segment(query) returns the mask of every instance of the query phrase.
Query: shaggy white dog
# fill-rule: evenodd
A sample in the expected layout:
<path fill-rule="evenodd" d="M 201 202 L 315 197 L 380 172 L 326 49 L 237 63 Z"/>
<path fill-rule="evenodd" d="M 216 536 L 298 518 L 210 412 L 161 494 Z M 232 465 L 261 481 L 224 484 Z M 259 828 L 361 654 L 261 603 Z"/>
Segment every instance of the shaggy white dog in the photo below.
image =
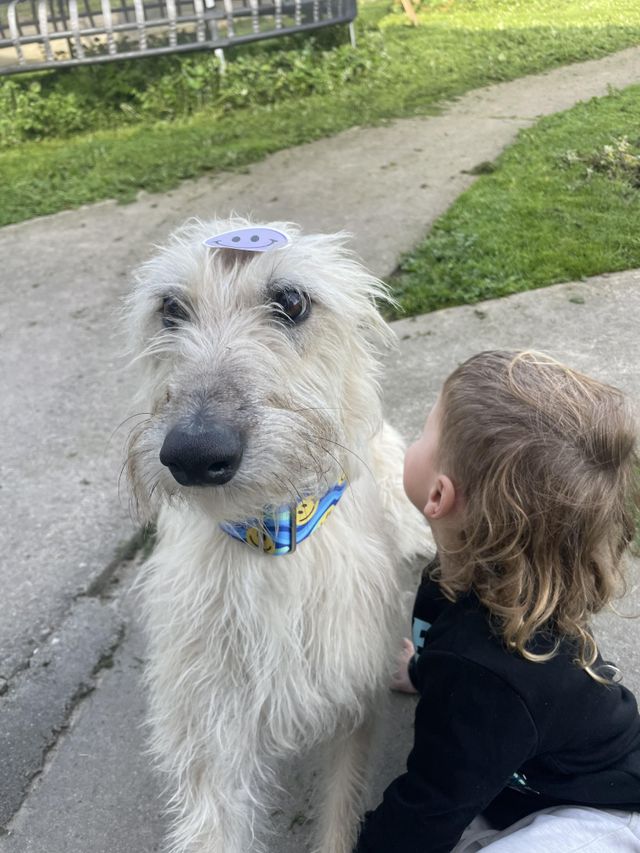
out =
<path fill-rule="evenodd" d="M 401 597 L 400 569 L 404 560 L 426 545 L 426 529 L 402 490 L 403 445 L 398 435 L 383 421 L 378 383 L 378 353 L 393 337 L 374 305 L 386 292 L 344 249 L 344 235 L 302 235 L 292 224 L 271 224 L 289 237 L 288 245 L 261 252 L 206 248 L 204 238 L 252 224 L 236 219 L 186 225 L 141 269 L 127 307 L 135 351 L 144 369 L 141 391 L 148 417 L 134 429 L 128 449 L 128 468 L 135 498 L 147 513 L 158 511 L 158 539 L 144 582 L 150 649 L 149 679 L 154 750 L 168 776 L 174 813 L 173 849 L 182 853 L 246 853 L 263 848 L 256 833 L 277 786 L 276 771 L 282 759 L 324 742 L 325 771 L 319 788 L 316 852 L 349 853 L 354 843 L 375 712 L 385 689 L 398 636 L 396 619 Z M 330 517 L 289 554 L 274 555 L 265 520 L 289 507 L 299 526 L 327 493 L 340 490 L 348 484 Z M 235 522 L 258 547 L 239 541 L 221 523 Z"/>

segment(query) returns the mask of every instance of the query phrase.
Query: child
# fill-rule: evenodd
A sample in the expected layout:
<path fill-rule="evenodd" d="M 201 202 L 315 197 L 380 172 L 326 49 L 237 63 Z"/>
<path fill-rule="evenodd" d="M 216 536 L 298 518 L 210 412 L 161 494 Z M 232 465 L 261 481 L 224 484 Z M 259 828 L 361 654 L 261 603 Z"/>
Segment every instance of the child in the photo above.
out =
<path fill-rule="evenodd" d="M 427 569 L 414 608 L 414 646 L 406 640 L 395 688 L 416 688 L 421 695 L 416 712 L 414 745 L 404 774 L 387 787 L 382 804 L 366 815 L 355 853 L 568 853 L 640 853 L 640 719 L 634 695 L 613 680 L 615 668 L 602 662 L 589 627 L 590 618 L 614 597 L 621 583 L 623 554 L 633 538 L 637 505 L 635 427 L 620 392 L 563 366 L 549 357 L 528 353 L 484 352 L 468 360 L 448 377 L 420 438 L 405 454 L 405 492 L 430 523 L 440 556 Z"/>

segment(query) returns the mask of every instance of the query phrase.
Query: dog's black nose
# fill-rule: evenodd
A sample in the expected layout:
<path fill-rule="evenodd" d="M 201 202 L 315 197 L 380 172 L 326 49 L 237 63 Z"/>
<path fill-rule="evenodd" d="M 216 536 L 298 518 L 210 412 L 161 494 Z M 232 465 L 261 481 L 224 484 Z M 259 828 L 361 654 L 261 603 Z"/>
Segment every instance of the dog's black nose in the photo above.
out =
<path fill-rule="evenodd" d="M 244 449 L 244 439 L 239 431 L 223 423 L 196 420 L 188 424 L 180 424 L 173 427 L 166 435 L 160 454 L 160 462 L 169 468 L 175 480 L 182 486 L 208 486 L 221 485 L 230 481 L 238 470 Z"/>

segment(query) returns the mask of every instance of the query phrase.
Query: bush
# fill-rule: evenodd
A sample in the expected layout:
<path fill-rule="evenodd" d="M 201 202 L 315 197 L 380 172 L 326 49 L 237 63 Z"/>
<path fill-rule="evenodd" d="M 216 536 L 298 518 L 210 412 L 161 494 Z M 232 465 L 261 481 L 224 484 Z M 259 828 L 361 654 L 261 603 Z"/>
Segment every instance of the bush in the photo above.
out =
<path fill-rule="evenodd" d="M 282 49 L 265 46 L 234 53 L 223 74 L 218 60 L 213 53 L 198 53 L 60 70 L 0 82 L 0 148 L 10 147 L 22 141 L 67 137 L 79 132 L 157 120 L 169 120 L 209 109 L 213 114 L 283 101 L 313 94 L 329 94 L 359 80 L 364 76 L 382 78 L 388 61 L 381 35 L 373 32 L 361 35 L 357 51 L 348 45 L 326 46 L 326 39 L 310 38 Z"/>
<path fill-rule="evenodd" d="M 0 88 L 0 145 L 7 147 L 26 140 L 69 135 L 89 128 L 94 122 L 92 111 L 83 109 L 80 96 L 73 92 L 65 93 L 53 92 L 45 97 L 40 82 L 34 81 L 23 86 L 11 80 L 3 82 Z"/>

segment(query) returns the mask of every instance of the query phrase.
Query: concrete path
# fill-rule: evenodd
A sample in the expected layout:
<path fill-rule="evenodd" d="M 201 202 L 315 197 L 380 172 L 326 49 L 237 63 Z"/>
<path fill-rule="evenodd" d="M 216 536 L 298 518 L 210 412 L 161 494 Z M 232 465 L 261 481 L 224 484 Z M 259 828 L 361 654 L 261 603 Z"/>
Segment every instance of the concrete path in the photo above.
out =
<path fill-rule="evenodd" d="M 4 606 L 0 627 L 0 822 L 11 830 L 0 842 L 2 852 L 143 853 L 157 849 L 162 820 L 156 782 L 142 753 L 140 667 L 144 656 L 131 597 L 117 594 L 135 568 L 120 564 L 121 548 L 134 532 L 125 500 L 117 497 L 121 439 L 111 440 L 111 431 L 128 414 L 131 386 L 124 365 L 116 311 L 132 268 L 186 216 L 226 214 L 230 209 L 300 222 L 306 230 L 348 229 L 357 235 L 355 246 L 370 267 L 383 276 L 392 270 L 400 253 L 414 246 L 434 220 L 473 179 L 462 171 L 497 155 L 521 127 L 581 100 L 640 80 L 640 48 L 466 95 L 439 117 L 399 122 L 384 128 L 357 130 L 272 156 L 243 174 L 200 179 L 162 196 L 145 196 L 128 207 L 107 203 L 0 230 L 1 280 L 0 357 L 6 366 L 0 489 L 3 564 L 0 570 Z M 440 312 L 397 324 L 400 352 L 389 361 L 385 383 L 390 418 L 409 436 L 417 431 L 425 409 L 450 366 L 476 350 L 498 346 L 536 346 L 622 386 L 640 400 L 638 317 L 640 276 L 630 273 Z M 412 699 L 393 697 L 394 724 L 380 750 L 376 789 L 400 768 L 410 729 Z M 602 621 L 604 644 L 622 663 L 630 684 L 640 691 L 637 623 Z M 299 850 L 305 814 L 305 784 L 296 784 L 299 801 L 284 804 L 277 853 Z M 569 301 L 578 287 L 583 303 Z M 403 743 L 395 736 L 399 719 Z"/>

